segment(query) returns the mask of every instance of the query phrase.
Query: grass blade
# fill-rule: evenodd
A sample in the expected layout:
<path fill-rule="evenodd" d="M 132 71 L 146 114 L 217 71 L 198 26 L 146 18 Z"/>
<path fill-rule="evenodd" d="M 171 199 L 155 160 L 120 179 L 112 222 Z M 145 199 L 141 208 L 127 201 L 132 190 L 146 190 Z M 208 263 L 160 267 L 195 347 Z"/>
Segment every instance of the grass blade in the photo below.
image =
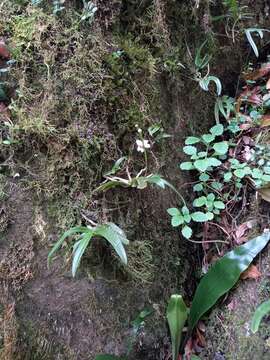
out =
<path fill-rule="evenodd" d="M 77 270 L 80 264 L 81 258 L 85 251 L 93 235 L 93 230 L 92 232 L 91 230 L 84 234 L 83 238 L 74 244 L 73 251 L 72 271 L 72 276 L 75 277 Z"/>

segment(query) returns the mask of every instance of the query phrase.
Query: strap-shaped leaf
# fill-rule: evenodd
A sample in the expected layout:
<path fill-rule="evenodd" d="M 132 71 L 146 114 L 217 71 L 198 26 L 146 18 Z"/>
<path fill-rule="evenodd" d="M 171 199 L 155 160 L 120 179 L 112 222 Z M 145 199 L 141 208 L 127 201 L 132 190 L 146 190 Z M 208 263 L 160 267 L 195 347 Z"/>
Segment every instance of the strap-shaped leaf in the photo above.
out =
<path fill-rule="evenodd" d="M 270 237 L 270 232 L 266 232 L 229 252 L 214 264 L 200 282 L 196 290 L 190 311 L 189 322 L 189 332 L 193 329 L 202 315 L 206 313 L 217 301 L 220 297 L 230 290 L 237 282 L 242 272 L 246 270 L 252 261 L 256 256 L 266 245 L 269 241 Z"/>
<path fill-rule="evenodd" d="M 188 316 L 188 308 L 183 300 L 181 295 L 175 294 L 171 296 L 167 309 L 167 320 L 169 325 L 171 337 L 172 345 L 172 350 L 173 360 L 176 360 L 178 356 L 181 341 L 182 333 L 184 326 Z"/>
<path fill-rule="evenodd" d="M 93 235 L 93 231 L 89 229 L 89 231 L 83 235 L 82 239 L 78 241 L 74 244 L 73 251 L 72 271 L 73 278 L 74 277 L 75 277 L 77 270 L 80 264 L 81 258 L 85 251 Z"/>
<path fill-rule="evenodd" d="M 85 227 L 81 227 L 77 226 L 79 227 L 74 227 L 65 232 L 61 237 L 55 244 L 51 250 L 48 255 L 47 262 L 48 260 L 48 266 L 49 266 L 52 260 L 53 255 L 59 250 L 66 238 L 73 235 L 78 233 L 82 233 L 89 232 L 90 230 L 89 228 Z"/>
<path fill-rule="evenodd" d="M 251 34 L 255 32 L 256 34 L 257 32 L 262 40 L 263 36 L 263 29 L 251 28 L 247 29 L 246 28 L 245 32 L 247 39 L 254 52 L 254 53 L 257 58 L 259 55 L 258 49 L 256 45 L 254 40 L 253 39 Z"/>
<path fill-rule="evenodd" d="M 258 330 L 263 317 L 269 313 L 270 313 L 270 300 L 268 300 L 259 305 L 254 314 L 252 318 L 251 327 L 251 331 L 255 334 Z"/>
<path fill-rule="evenodd" d="M 129 242 L 123 230 L 113 223 L 109 223 L 107 224 L 101 225 L 96 228 L 94 232 L 94 235 L 103 237 L 111 244 L 123 263 L 127 265 L 127 257 L 125 249 L 123 245 L 124 244 L 128 244 Z"/>

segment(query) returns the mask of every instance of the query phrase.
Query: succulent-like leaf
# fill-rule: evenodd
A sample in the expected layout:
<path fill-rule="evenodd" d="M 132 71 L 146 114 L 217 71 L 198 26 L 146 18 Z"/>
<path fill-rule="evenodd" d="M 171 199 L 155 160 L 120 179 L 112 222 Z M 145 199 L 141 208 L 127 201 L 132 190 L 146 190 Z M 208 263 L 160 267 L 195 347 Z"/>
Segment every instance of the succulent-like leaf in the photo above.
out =
<path fill-rule="evenodd" d="M 171 296 L 167 309 L 167 320 L 169 325 L 171 337 L 172 345 L 172 350 L 173 360 L 177 360 L 182 334 L 183 328 L 187 319 L 188 315 L 188 308 L 183 300 L 181 295 L 175 295 L 177 294 Z"/>
<path fill-rule="evenodd" d="M 195 326 L 200 318 L 216 303 L 218 299 L 232 288 L 238 280 L 242 272 L 246 270 L 252 261 L 256 256 L 266 245 L 269 241 L 270 237 L 270 232 L 266 232 L 229 252 L 214 264 L 200 282 L 197 288 L 193 299 L 189 317 L 189 330 L 191 331 Z"/>

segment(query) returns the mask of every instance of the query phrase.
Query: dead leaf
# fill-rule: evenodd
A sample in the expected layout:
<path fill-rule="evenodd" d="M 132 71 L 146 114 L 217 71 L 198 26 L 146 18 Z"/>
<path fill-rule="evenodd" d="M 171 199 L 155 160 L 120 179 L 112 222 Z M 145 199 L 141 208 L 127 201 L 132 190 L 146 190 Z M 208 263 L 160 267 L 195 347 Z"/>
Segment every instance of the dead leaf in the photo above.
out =
<path fill-rule="evenodd" d="M 197 328 L 196 329 L 196 345 L 199 345 L 200 347 L 204 347 L 206 346 L 206 342 L 205 337 L 201 331 Z"/>
<path fill-rule="evenodd" d="M 193 341 L 191 337 L 187 342 L 185 348 L 185 359 L 190 360 L 191 356 L 193 352 Z"/>
<path fill-rule="evenodd" d="M 241 278 L 242 280 L 249 279 L 258 279 L 262 275 L 260 271 L 259 271 L 255 265 L 251 264 L 246 271 L 245 271 L 241 274 Z"/>
<path fill-rule="evenodd" d="M 233 299 L 227 306 L 228 310 L 233 311 L 237 308 L 237 301 Z"/>
<path fill-rule="evenodd" d="M 263 115 L 261 119 L 261 123 L 260 125 L 261 127 L 265 127 L 270 126 L 270 114 L 265 114 L 267 115 Z"/>
<path fill-rule="evenodd" d="M 10 57 L 10 53 L 6 45 L 3 40 L 0 40 L 0 57 L 4 59 L 9 59 Z"/>
<path fill-rule="evenodd" d="M 254 81 L 263 77 L 269 73 L 270 71 L 270 63 L 267 63 L 263 65 L 262 66 L 260 69 L 257 69 L 249 73 L 248 73 L 244 76 L 245 80 L 252 80 Z"/>
<path fill-rule="evenodd" d="M 249 221 L 248 221 L 238 226 L 233 235 L 234 237 L 234 239 L 237 244 L 241 244 L 247 241 L 247 237 L 245 236 L 246 232 L 252 228 L 255 224 L 255 221 L 251 221 L 253 220 Z"/>
<path fill-rule="evenodd" d="M 257 190 L 257 191 L 262 198 L 264 200 L 268 202 L 270 202 L 270 188 L 261 188 Z"/>

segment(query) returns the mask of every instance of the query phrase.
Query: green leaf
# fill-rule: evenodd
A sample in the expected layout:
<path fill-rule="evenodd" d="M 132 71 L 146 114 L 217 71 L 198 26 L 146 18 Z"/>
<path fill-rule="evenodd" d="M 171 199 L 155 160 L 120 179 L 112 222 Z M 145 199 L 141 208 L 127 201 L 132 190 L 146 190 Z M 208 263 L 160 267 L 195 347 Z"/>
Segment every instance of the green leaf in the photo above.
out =
<path fill-rule="evenodd" d="M 248 41 L 253 50 L 256 57 L 259 57 L 259 54 L 258 49 L 253 39 L 251 34 L 254 32 L 259 34 L 259 35 L 262 40 L 263 36 L 263 33 L 264 29 L 250 28 L 249 28 L 245 30 L 245 33 Z"/>
<path fill-rule="evenodd" d="M 223 188 L 223 184 L 219 182 L 215 181 L 211 183 L 211 187 L 215 189 L 216 190 L 221 190 Z"/>
<path fill-rule="evenodd" d="M 222 86 L 220 81 L 217 77 L 213 76 L 207 76 L 199 80 L 199 84 L 201 88 L 205 91 L 209 91 L 209 84 L 212 80 L 215 83 L 217 91 L 217 93 L 218 97 L 220 95 L 222 90 Z"/>
<path fill-rule="evenodd" d="M 124 161 L 128 159 L 127 158 L 126 156 L 119 158 L 115 163 L 110 171 L 104 174 L 106 176 L 113 175 L 118 171 L 119 171 L 120 168 L 121 170 L 121 166 Z"/>
<path fill-rule="evenodd" d="M 173 216 L 171 220 L 171 225 L 174 227 L 178 227 L 178 226 L 183 224 L 184 222 L 184 218 L 181 214 L 180 216 Z"/>
<path fill-rule="evenodd" d="M 200 139 L 197 137 L 189 136 L 191 137 L 187 137 L 185 141 L 185 144 L 188 145 L 192 145 L 200 142 Z"/>
<path fill-rule="evenodd" d="M 202 172 L 205 172 L 209 166 L 208 159 L 199 159 L 194 162 L 194 165 L 196 169 Z"/>
<path fill-rule="evenodd" d="M 215 195 L 212 193 L 211 193 L 207 195 L 207 200 L 211 202 L 213 202 L 215 198 Z"/>
<path fill-rule="evenodd" d="M 215 136 L 219 136 L 223 134 L 224 130 L 224 128 L 222 124 L 218 124 L 216 125 L 211 128 L 210 129 L 210 133 L 214 135 Z"/>
<path fill-rule="evenodd" d="M 181 231 L 183 236 L 187 239 L 189 239 L 192 235 L 192 230 L 189 226 L 185 225 L 182 229 L 182 231 Z"/>
<path fill-rule="evenodd" d="M 168 187 L 174 191 L 181 199 L 181 200 L 183 199 L 182 196 L 171 183 L 161 177 L 160 175 L 156 174 L 152 174 L 146 177 L 145 178 L 147 182 L 154 184 L 162 188 L 163 190 L 166 186 Z"/>
<path fill-rule="evenodd" d="M 230 172 L 228 172 L 224 174 L 224 180 L 225 182 L 229 182 L 230 181 L 232 177 L 232 173 Z"/>
<path fill-rule="evenodd" d="M 263 173 L 260 169 L 256 168 L 255 168 L 253 169 L 252 170 L 252 177 L 255 179 L 261 179 L 263 175 Z"/>
<path fill-rule="evenodd" d="M 105 238 L 112 246 L 124 264 L 127 264 L 127 257 L 125 249 L 123 245 L 124 244 L 128 246 L 129 242 L 123 230 L 113 223 L 106 223 L 108 224 L 100 225 L 95 228 L 94 235 L 95 236 L 100 236 Z"/>
<path fill-rule="evenodd" d="M 124 187 L 128 186 L 128 185 L 116 180 L 115 181 L 111 180 L 112 181 L 107 181 L 102 184 L 93 191 L 97 192 L 95 191 L 99 192 L 100 191 L 105 191 L 118 186 L 124 186 Z"/>
<path fill-rule="evenodd" d="M 59 250 L 66 239 L 67 238 L 73 235 L 80 233 L 91 233 L 91 231 L 89 228 L 85 227 L 73 227 L 64 233 L 61 237 L 55 244 L 49 253 L 47 258 L 48 266 L 50 266 L 50 264 L 55 253 Z"/>
<path fill-rule="evenodd" d="M 264 174 L 261 179 L 262 180 L 266 182 L 270 182 L 270 175 L 268 175 Z"/>
<path fill-rule="evenodd" d="M 213 220 L 214 216 L 215 215 L 211 212 L 207 212 L 206 214 L 207 218 L 208 221 Z"/>
<path fill-rule="evenodd" d="M 186 206 L 183 206 L 181 210 L 183 215 L 189 215 L 190 211 L 189 210 Z"/>
<path fill-rule="evenodd" d="M 202 315 L 203 315 L 216 303 L 219 298 L 230 290 L 237 282 L 242 272 L 246 270 L 256 256 L 267 244 L 270 238 L 270 232 L 267 232 L 253 239 L 229 252 L 214 264 L 200 282 L 196 290 L 192 303 L 189 319 L 189 332 L 193 329 Z"/>
<path fill-rule="evenodd" d="M 224 141 L 216 143 L 213 145 L 213 149 L 216 150 L 214 151 L 220 155 L 223 155 L 227 153 L 229 148 L 228 143 L 227 141 Z"/>
<path fill-rule="evenodd" d="M 183 215 L 183 216 L 185 224 L 186 223 L 190 223 L 191 219 L 191 218 L 190 214 L 187 214 Z"/>
<path fill-rule="evenodd" d="M 221 161 L 213 157 L 209 158 L 208 157 L 208 162 L 209 166 L 211 166 L 216 167 L 221 165 L 222 164 Z"/>
<path fill-rule="evenodd" d="M 75 277 L 77 270 L 80 264 L 81 258 L 89 244 L 90 241 L 93 235 L 93 231 L 89 231 L 83 235 L 82 239 L 75 243 L 73 248 L 74 250 L 73 251 L 72 270 L 72 276 Z"/>
<path fill-rule="evenodd" d="M 170 208 L 168 209 L 167 210 L 168 214 L 172 216 L 180 216 L 181 214 L 178 208 Z"/>
<path fill-rule="evenodd" d="M 263 169 L 266 174 L 270 174 L 270 167 L 269 166 L 265 166 Z"/>
<path fill-rule="evenodd" d="M 216 137 L 212 134 L 206 134 L 202 135 L 202 137 L 203 141 L 207 143 L 207 144 L 212 142 L 215 138 Z"/>
<path fill-rule="evenodd" d="M 225 209 L 225 204 L 221 201 L 214 201 L 214 207 L 218 209 Z"/>
<path fill-rule="evenodd" d="M 197 184 L 193 186 L 193 190 L 196 192 L 202 191 L 203 190 L 203 186 L 200 182 L 199 184 Z"/>
<path fill-rule="evenodd" d="M 194 169 L 193 163 L 191 162 L 182 162 L 180 165 L 180 169 L 183 170 L 190 170 Z"/>
<path fill-rule="evenodd" d="M 208 221 L 208 216 L 204 213 L 200 211 L 196 212 L 195 212 L 191 214 L 191 217 L 193 221 L 198 222 L 204 222 Z"/>
<path fill-rule="evenodd" d="M 259 305 L 256 310 L 252 318 L 251 327 L 251 329 L 252 333 L 256 333 L 258 330 L 263 317 L 269 313 L 270 311 L 270 300 L 268 300 Z"/>
<path fill-rule="evenodd" d="M 196 147 L 190 145 L 188 146 L 184 146 L 183 149 L 184 153 L 188 155 L 193 155 L 197 153 L 197 151 Z"/>
<path fill-rule="evenodd" d="M 210 176 L 208 174 L 204 173 L 202 173 L 201 175 L 200 173 L 199 179 L 200 181 L 205 182 L 209 180 Z"/>
<path fill-rule="evenodd" d="M 196 207 L 200 207 L 205 205 L 206 203 L 206 197 L 204 196 L 200 196 L 202 197 L 196 198 L 193 202 L 193 206 Z"/>
<path fill-rule="evenodd" d="M 169 326 L 171 338 L 172 346 L 172 356 L 173 360 L 177 360 L 182 336 L 182 332 L 186 322 L 188 315 L 188 308 L 183 300 L 181 295 L 175 295 L 177 294 L 171 296 L 169 303 L 168 303 L 166 315 Z"/>
<path fill-rule="evenodd" d="M 235 169 L 237 170 L 233 170 L 235 171 L 233 172 L 235 176 L 241 179 L 245 176 L 246 176 L 246 171 L 245 173 L 244 169 Z"/>
<path fill-rule="evenodd" d="M 207 156 L 207 152 L 205 151 L 200 151 L 202 152 L 198 152 L 197 156 L 200 158 L 203 158 Z"/>

